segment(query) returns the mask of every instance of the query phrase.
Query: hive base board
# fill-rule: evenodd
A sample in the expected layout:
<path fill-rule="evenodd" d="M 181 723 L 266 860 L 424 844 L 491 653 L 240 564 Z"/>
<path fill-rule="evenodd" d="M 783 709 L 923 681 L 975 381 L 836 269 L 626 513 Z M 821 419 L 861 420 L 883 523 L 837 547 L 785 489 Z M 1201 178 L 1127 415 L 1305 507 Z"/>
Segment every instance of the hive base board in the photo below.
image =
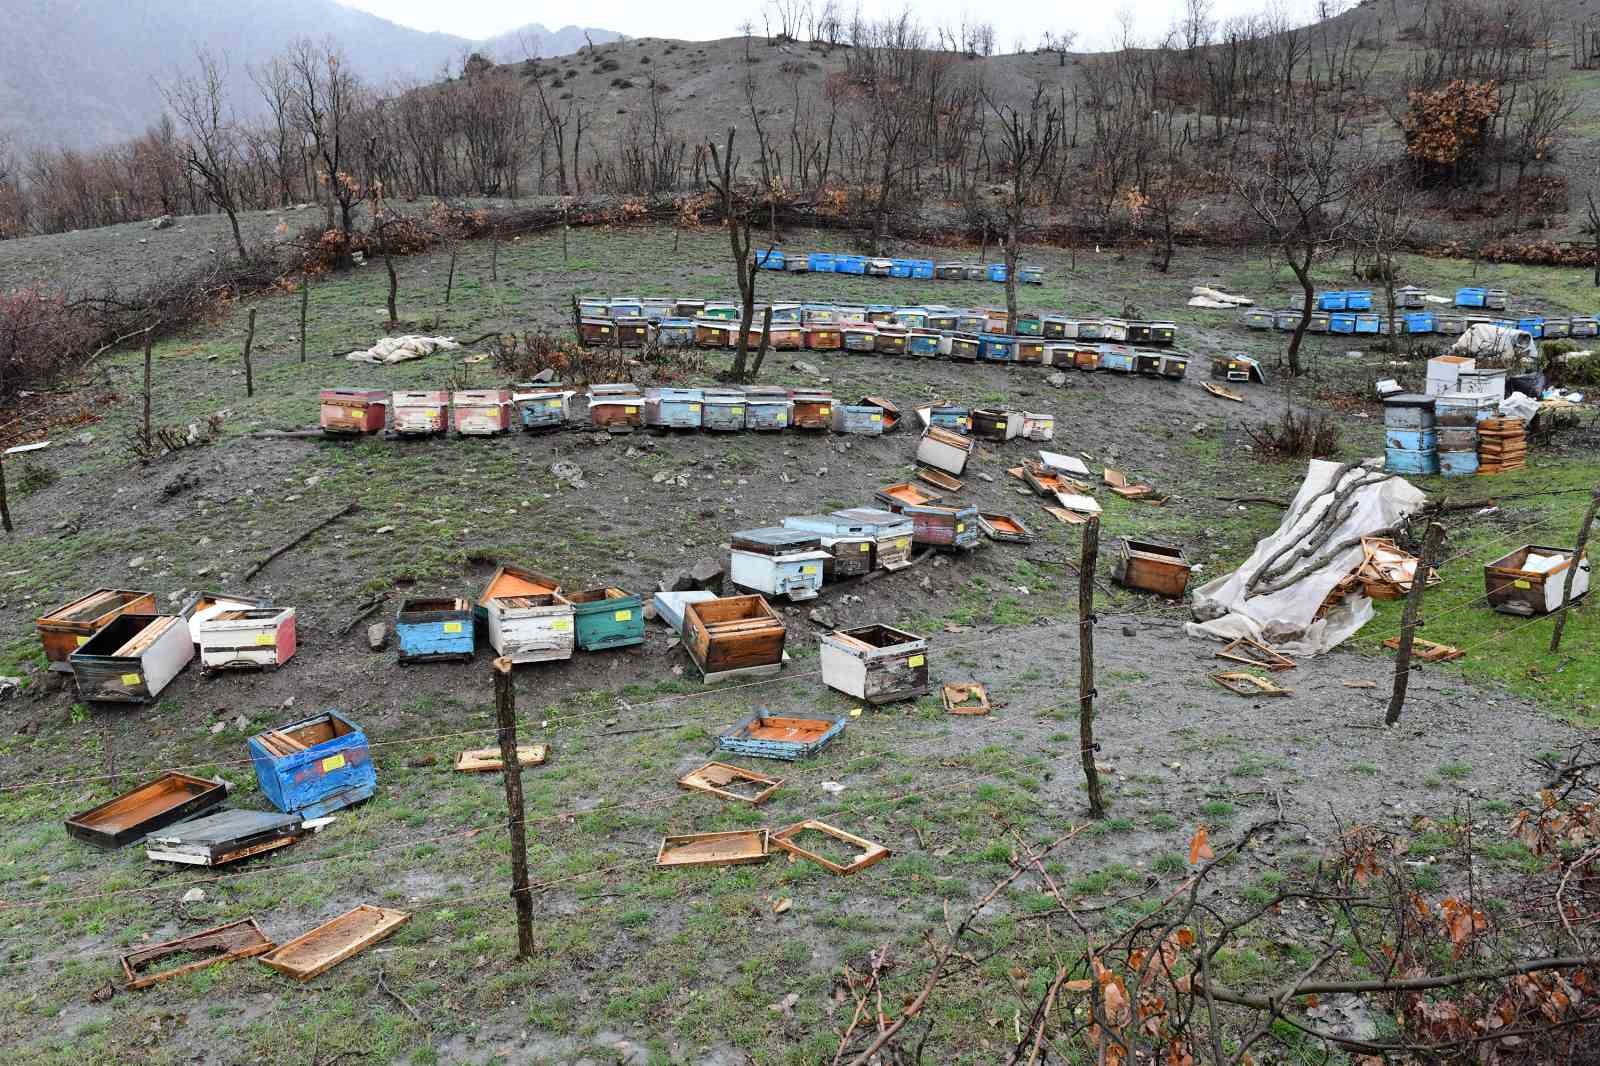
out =
<path fill-rule="evenodd" d="M 749 864 L 767 861 L 770 854 L 770 842 L 768 830 L 761 829 L 668 836 L 663 838 L 656 861 L 656 867 L 711 866 Z"/>
<path fill-rule="evenodd" d="M 409 920 L 410 913 L 363 904 L 261 956 L 261 963 L 301 981 L 310 980 L 366 948 L 384 939 Z"/>
<path fill-rule="evenodd" d="M 121 956 L 120 960 L 128 988 L 138 990 L 215 965 L 267 953 L 276 946 L 264 934 L 253 918 L 245 918 L 235 922 L 137 950 Z M 208 956 L 166 970 L 148 972 L 146 968 L 164 958 L 175 955 L 191 955 L 211 951 Z"/>
<path fill-rule="evenodd" d="M 464 751 L 459 754 L 454 767 L 458 772 L 484 773 L 498 773 L 504 769 L 501 750 L 497 747 Z M 547 744 L 519 745 L 517 749 L 517 760 L 520 767 L 536 766 L 545 763 L 548 752 Z"/>

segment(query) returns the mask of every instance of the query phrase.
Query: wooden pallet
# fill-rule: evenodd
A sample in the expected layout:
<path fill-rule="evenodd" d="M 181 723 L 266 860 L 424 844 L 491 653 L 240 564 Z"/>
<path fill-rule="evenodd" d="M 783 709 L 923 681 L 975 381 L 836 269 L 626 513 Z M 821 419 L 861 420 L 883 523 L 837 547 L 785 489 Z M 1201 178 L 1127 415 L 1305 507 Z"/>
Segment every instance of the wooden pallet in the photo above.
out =
<path fill-rule="evenodd" d="M 121 957 L 122 969 L 130 989 L 143 989 L 165 981 L 215 965 L 263 954 L 273 950 L 275 944 L 266 937 L 253 918 L 246 918 L 235 922 L 137 950 Z M 145 968 L 164 958 L 175 955 L 189 956 L 200 955 L 204 956 L 166 970 L 151 972 Z"/>

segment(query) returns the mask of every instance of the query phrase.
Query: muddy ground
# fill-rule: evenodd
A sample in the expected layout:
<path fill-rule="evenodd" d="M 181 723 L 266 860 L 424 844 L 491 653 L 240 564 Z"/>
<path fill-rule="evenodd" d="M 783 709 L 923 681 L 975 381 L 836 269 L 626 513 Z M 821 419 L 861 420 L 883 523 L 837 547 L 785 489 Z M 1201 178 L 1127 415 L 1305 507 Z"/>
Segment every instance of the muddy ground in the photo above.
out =
<path fill-rule="evenodd" d="M 1006 471 L 1036 445 L 985 446 L 969 468 L 960 500 L 1013 511 L 1041 533 L 1033 545 L 995 544 L 872 581 L 830 585 L 821 602 L 782 607 L 792 661 L 772 682 L 706 690 L 659 622 L 642 646 L 517 671 L 522 736 L 551 744 L 550 763 L 525 774 L 538 952 L 516 963 L 500 781 L 451 772 L 456 752 L 492 742 L 489 663 L 398 668 L 392 649 L 369 651 L 358 608 L 380 598 L 373 620 L 390 618 L 403 595 L 472 594 L 497 560 L 535 566 L 580 589 L 608 583 L 647 592 L 664 572 L 722 552 L 730 531 L 871 500 L 875 488 L 912 476 L 914 437 L 519 434 L 488 440 L 323 442 L 255 435 L 312 421 L 320 384 L 443 385 L 459 368 L 449 356 L 387 369 L 354 368 L 328 355 L 381 325 L 372 272 L 319 287 L 312 362 L 295 361 L 293 300 L 262 300 L 257 396 L 243 398 L 231 360 L 238 315 L 160 349 L 157 401 L 164 420 L 229 408 L 227 436 L 141 467 L 118 444 L 130 421 L 131 358 L 117 361 L 105 420 L 62 436 L 33 462 L 55 474 L 17 499 L 18 537 L 0 549 L 0 618 L 6 660 L 29 686 L 6 707 L 0 746 L 0 1043 L 30 1062 L 207 1061 L 811 1063 L 832 1055 L 835 975 L 883 943 L 907 961 L 896 981 L 913 983 L 922 930 L 978 897 L 1009 870 L 1008 831 L 1046 840 L 1085 814 L 1077 744 L 1076 529 L 1059 525 Z M 1550 700 L 1534 701 L 1448 666 L 1418 671 L 1400 728 L 1380 726 L 1392 666 L 1369 639 L 1276 677 L 1294 696 L 1251 701 L 1211 685 L 1214 646 L 1182 635 L 1183 607 L 1114 587 L 1102 556 L 1096 637 L 1100 759 L 1108 768 L 1113 817 L 1058 857 L 1072 897 L 1101 904 L 1178 883 L 1190 834 L 1203 823 L 1219 843 L 1281 809 L 1292 824 L 1230 875 L 1239 890 L 1318 854 L 1340 825 L 1370 821 L 1405 836 L 1471 801 L 1490 833 L 1537 783 L 1527 759 L 1582 735 Z M 1171 494 L 1164 507 L 1103 496 L 1106 550 L 1134 532 L 1183 546 L 1204 580 L 1239 562 L 1282 512 L 1218 496 L 1288 497 L 1304 465 L 1263 461 L 1242 430 L 1281 409 L 1277 387 L 1248 386 L 1243 406 L 1204 394 L 1202 358 L 1182 383 L 1074 373 L 1057 389 L 1042 371 L 801 353 L 773 358 L 763 380 L 915 402 L 940 395 L 1055 414 L 1058 450 L 1081 452 Z M 373 740 L 380 794 L 296 847 L 211 875 L 154 866 L 135 847 L 104 854 L 66 838 L 60 822 L 163 766 L 230 779 L 238 806 L 266 807 L 245 759 L 245 736 L 328 706 L 348 712 Z M 53 604 L 100 584 L 160 591 L 247 587 L 299 609 L 302 648 L 276 673 L 204 676 L 192 666 L 149 708 L 90 708 L 39 669 L 31 620 Z M 757 709 L 846 714 L 856 706 L 816 677 L 819 632 L 875 620 L 928 635 L 933 682 L 980 680 L 997 704 L 988 718 L 948 717 L 933 698 L 866 711 L 819 757 L 793 767 L 741 760 L 787 781 L 761 810 L 731 809 L 673 784 L 711 754 L 717 733 Z M 250 961 L 227 965 L 141 993 L 118 991 L 118 952 L 251 914 L 280 942 L 365 901 L 413 913 L 394 938 L 302 987 Z M 585 264 L 563 271 L 552 243 L 501 251 L 516 288 L 483 285 L 475 259 L 444 326 L 501 318 L 556 325 L 570 292 L 645 287 L 638 256 L 676 238 L 647 232 L 585 246 Z M 847 879 L 783 860 L 711 871 L 654 871 L 655 848 L 666 833 L 783 825 L 816 816 L 892 848 L 890 860 Z M 1257 264 L 1205 256 L 1159 284 L 1109 259 L 1058 272 L 1040 305 L 1109 308 L 1133 297 L 1157 314 L 1197 280 L 1265 278 Z M 956 983 L 940 1004 L 930 1050 L 940 1062 L 988 1063 L 1022 997 L 974 979 Z M 1183 313 L 1197 352 L 1261 343 L 1229 317 Z M 1382 438 L 1371 408 L 1347 401 L 1342 457 L 1374 455 Z M 361 508 L 274 561 L 245 586 L 250 562 L 352 500 Z M 686 240 L 687 283 L 715 294 L 715 234 Z M 440 260 L 408 261 L 407 293 L 430 292 Z M 869 282 L 809 278 L 793 288 L 859 297 Z M 1594 624 L 1580 612 L 1567 632 L 1579 651 L 1593 647 Z M 1372 354 L 1350 361 L 1355 379 L 1389 369 Z M 557 481 L 554 462 L 576 462 L 586 485 Z M 1287 958 L 1268 941 L 1254 946 L 1273 969 Z M 1003 899 L 1002 914 L 1031 905 L 1021 892 Z M 436 311 L 418 295 L 412 323 Z M 1527 857 L 1503 852 L 1507 877 Z M 1346 344 L 1317 343 L 1330 362 Z"/>

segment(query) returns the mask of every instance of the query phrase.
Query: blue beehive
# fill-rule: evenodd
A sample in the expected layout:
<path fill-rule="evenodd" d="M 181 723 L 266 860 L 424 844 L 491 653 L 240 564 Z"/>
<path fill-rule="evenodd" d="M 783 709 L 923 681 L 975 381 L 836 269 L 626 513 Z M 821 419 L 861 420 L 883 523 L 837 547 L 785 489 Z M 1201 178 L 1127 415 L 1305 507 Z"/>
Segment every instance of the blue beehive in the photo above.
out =
<path fill-rule="evenodd" d="M 1343 291 L 1333 291 L 1319 294 L 1317 300 L 1317 308 L 1321 310 L 1336 311 L 1343 311 L 1348 309 L 1348 294 Z"/>
<path fill-rule="evenodd" d="M 1372 309 L 1372 294 L 1370 290 L 1350 290 L 1345 293 L 1346 301 L 1346 309 L 1353 311 L 1364 311 Z"/>
<path fill-rule="evenodd" d="M 401 664 L 452 659 L 469 661 L 475 654 L 475 638 L 472 610 L 467 600 L 458 598 L 404 599 L 396 616 L 395 628 L 399 653 L 398 660 Z"/>
<path fill-rule="evenodd" d="M 1407 313 L 1403 319 L 1406 333 L 1419 334 L 1430 333 L 1434 332 L 1435 326 L 1434 314 L 1427 312 Z"/>
<path fill-rule="evenodd" d="M 1543 319 L 1543 336 L 1548 339 L 1557 339 L 1571 336 L 1571 319 L 1563 317 Z"/>
<path fill-rule="evenodd" d="M 1447 477 L 1471 476 L 1476 474 L 1479 466 L 1479 459 L 1477 451 L 1464 451 L 1438 452 L 1439 473 Z"/>
<path fill-rule="evenodd" d="M 1376 334 L 1380 332 L 1381 319 L 1378 314 L 1364 313 L 1355 315 L 1355 325 L 1354 332 L 1358 334 Z"/>
<path fill-rule="evenodd" d="M 963 434 L 969 433 L 971 424 L 971 410 L 963 406 L 936 406 L 929 411 L 929 425 Z"/>
<path fill-rule="evenodd" d="M 835 272 L 853 275 L 866 275 L 866 257 L 856 256 L 841 256 L 835 258 Z"/>
<path fill-rule="evenodd" d="M 1016 337 L 1001 335 L 985 335 L 980 343 L 979 360 L 1002 362 L 1013 362 L 1016 358 Z"/>
<path fill-rule="evenodd" d="M 755 261 L 760 268 L 771 270 L 785 270 L 785 255 L 780 249 L 762 249 L 755 252 Z"/>
<path fill-rule="evenodd" d="M 1515 327 L 1525 331 L 1535 338 L 1541 338 L 1544 334 L 1544 323 L 1542 318 L 1522 318 L 1515 323 Z"/>
<path fill-rule="evenodd" d="M 610 318 L 610 301 L 604 297 L 582 298 L 579 302 L 580 317 Z"/>
<path fill-rule="evenodd" d="M 702 424 L 703 393 L 701 389 L 661 387 L 645 390 L 645 423 L 650 426 L 681 429 L 699 429 Z"/>
<path fill-rule="evenodd" d="M 676 318 L 667 318 L 660 321 L 656 329 L 656 342 L 665 347 L 692 347 L 695 343 L 695 323 L 694 319 Z"/>
<path fill-rule="evenodd" d="M 1422 451 L 1390 448 L 1385 450 L 1386 470 L 1394 473 L 1427 475 L 1439 473 L 1439 457 L 1437 451 Z"/>
<path fill-rule="evenodd" d="M 368 741 L 362 729 L 333 710 L 249 738 L 248 745 L 261 790 L 278 809 L 286 813 L 298 813 L 307 818 L 317 818 L 368 799 L 375 793 L 376 779 Z M 277 739 L 284 735 L 305 750 L 293 750 L 294 745 Z"/>
<path fill-rule="evenodd" d="M 930 330 L 913 329 L 907 339 L 906 350 L 908 354 L 920 357 L 930 357 L 939 355 L 941 347 L 940 343 L 941 338 L 938 332 Z"/>
<path fill-rule="evenodd" d="M 622 297 L 611 300 L 609 306 L 609 313 L 611 318 L 637 318 L 643 316 L 643 303 L 641 299 L 630 297 Z"/>
<path fill-rule="evenodd" d="M 847 719 L 840 718 L 823 727 L 813 720 L 777 717 L 765 712 L 758 712 L 718 738 L 718 749 L 742 755 L 791 761 L 815 755 L 835 739 L 844 729 Z"/>
<path fill-rule="evenodd" d="M 1331 333 L 1340 334 L 1352 334 L 1356 332 L 1356 314 L 1348 312 L 1333 312 L 1329 318 L 1329 328 Z"/>
<path fill-rule="evenodd" d="M 912 329 L 924 328 L 928 327 L 929 312 L 923 307 L 904 307 L 896 309 L 892 317 L 895 324 Z"/>
<path fill-rule="evenodd" d="M 835 272 L 836 268 L 835 258 L 831 253 L 809 253 L 807 260 L 811 272 Z"/>
<path fill-rule="evenodd" d="M 896 278 L 908 278 L 912 277 L 912 261 L 908 259 L 896 258 L 891 260 L 890 276 Z"/>
<path fill-rule="evenodd" d="M 1044 281 L 1044 273 L 1042 268 L 1030 266 L 1018 267 L 1017 279 L 1021 284 L 1042 285 Z"/>
<path fill-rule="evenodd" d="M 988 281 L 995 282 L 1004 282 L 1007 278 L 1006 264 L 1002 263 L 992 263 L 987 266 L 986 275 Z"/>
<path fill-rule="evenodd" d="M 1417 430 L 1401 429 L 1385 426 L 1386 447 L 1411 451 L 1437 451 L 1437 430 L 1432 428 Z"/>
<path fill-rule="evenodd" d="M 1571 337 L 1592 337 L 1600 335 L 1600 318 L 1593 316 L 1573 316 L 1570 320 L 1569 331 Z"/>
<path fill-rule="evenodd" d="M 1127 373 L 1134 373 L 1136 366 L 1136 357 L 1133 350 L 1124 346 L 1116 345 L 1099 345 L 1099 369 Z"/>
<path fill-rule="evenodd" d="M 1482 307 L 1486 306 L 1485 300 L 1486 296 L 1486 288 L 1465 287 L 1457 289 L 1455 297 L 1455 305 L 1459 307 Z"/>
<path fill-rule="evenodd" d="M 569 416 L 568 405 L 572 393 L 558 388 L 540 387 L 528 385 L 519 387 L 512 395 L 512 402 L 523 429 L 530 431 L 557 428 L 565 425 Z"/>
<path fill-rule="evenodd" d="M 864 321 L 876 324 L 891 323 L 895 321 L 895 306 L 887 304 L 871 304 L 866 307 Z"/>
<path fill-rule="evenodd" d="M 911 260 L 911 277 L 920 280 L 930 280 L 935 278 L 935 263 L 931 260 Z"/>

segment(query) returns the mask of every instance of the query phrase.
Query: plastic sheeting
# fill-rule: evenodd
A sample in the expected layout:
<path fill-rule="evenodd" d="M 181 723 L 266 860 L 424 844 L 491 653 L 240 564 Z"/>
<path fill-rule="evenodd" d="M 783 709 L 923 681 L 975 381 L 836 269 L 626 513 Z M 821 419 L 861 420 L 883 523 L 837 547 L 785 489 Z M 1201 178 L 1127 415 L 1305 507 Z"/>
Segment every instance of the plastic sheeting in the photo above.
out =
<path fill-rule="evenodd" d="M 1503 361 L 1505 366 L 1516 367 L 1521 360 L 1537 356 L 1537 347 L 1530 333 L 1520 329 L 1481 323 L 1470 326 L 1452 345 L 1450 351 L 1457 354 L 1473 356 L 1482 359 L 1495 359 Z"/>
<path fill-rule="evenodd" d="M 345 357 L 351 361 L 378 364 L 392 364 L 422 358 L 436 351 L 456 349 L 460 347 L 451 337 L 432 337 L 413 335 L 405 335 L 397 337 L 387 337 L 382 339 L 370 349 L 351 352 Z"/>
<path fill-rule="evenodd" d="M 1427 496 L 1403 479 L 1393 477 L 1358 490 L 1344 506 L 1355 506 L 1327 540 L 1326 547 L 1355 541 L 1305 577 L 1284 589 L 1260 596 L 1246 593 L 1247 582 L 1286 544 L 1297 543 L 1332 502 L 1334 493 L 1317 498 L 1339 473 L 1341 463 L 1313 459 L 1305 479 L 1279 529 L 1258 543 L 1250 558 L 1236 571 L 1207 583 L 1195 592 L 1193 610 L 1196 620 L 1185 627 L 1191 636 L 1229 640 L 1248 636 L 1291 655 L 1308 656 L 1327 652 L 1357 632 L 1374 615 L 1371 600 L 1358 589 L 1319 620 L 1314 617 L 1334 585 L 1359 566 L 1364 556 L 1358 538 L 1392 528 L 1404 516 L 1419 510 Z M 1339 479 L 1339 486 L 1374 475 L 1374 470 L 1358 467 L 1346 471 Z"/>

